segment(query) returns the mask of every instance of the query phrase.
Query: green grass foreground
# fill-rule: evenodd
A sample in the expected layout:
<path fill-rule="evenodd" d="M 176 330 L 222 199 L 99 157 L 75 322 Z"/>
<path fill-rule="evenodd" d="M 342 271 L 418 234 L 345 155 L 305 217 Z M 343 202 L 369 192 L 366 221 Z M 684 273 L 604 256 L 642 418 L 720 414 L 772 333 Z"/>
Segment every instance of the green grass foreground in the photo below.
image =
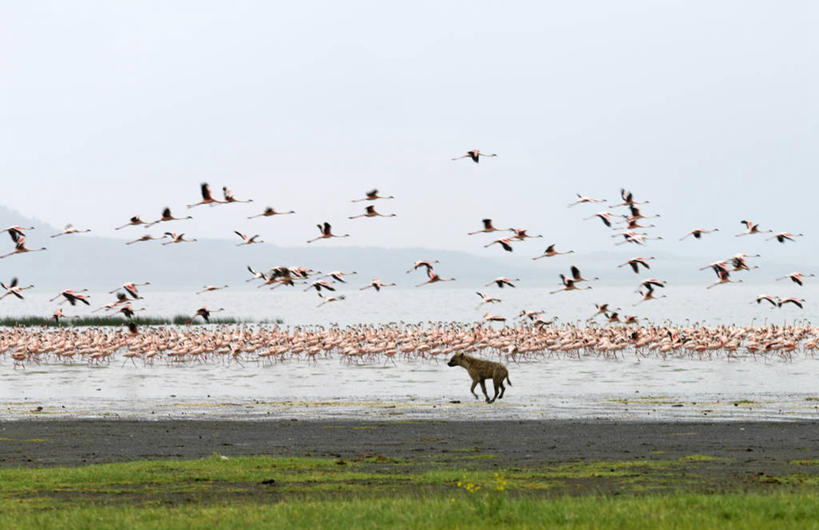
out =
<path fill-rule="evenodd" d="M 0 468 L 0 528 L 248 528 L 372 528 L 395 527 L 428 528 L 682 528 L 819 528 L 819 501 L 816 474 L 800 473 L 779 477 L 760 477 L 755 491 L 700 493 L 690 484 L 667 490 L 668 483 L 710 461 L 697 455 L 683 459 L 579 463 L 532 469 L 487 469 L 484 461 L 465 455 L 460 463 L 412 462 L 373 455 L 354 461 L 315 458 L 215 457 L 184 461 L 145 461 L 64 468 Z M 594 488 L 579 495 L 571 494 L 580 484 Z M 816 463 L 794 463 L 802 469 Z"/>
<path fill-rule="evenodd" d="M 551 528 L 628 529 L 651 528 L 678 529 L 728 528 L 745 529 L 776 528 L 810 529 L 819 527 L 819 511 L 816 498 L 808 495 L 711 495 L 675 495 L 671 496 L 615 499 L 588 497 L 537 500 L 509 499 L 495 514 L 487 514 L 465 499 L 392 498 L 326 501 L 284 502 L 273 504 L 246 503 L 178 506 L 86 506 L 34 512 L 19 507 L 4 505 L 0 521 L 4 528 L 226 528 L 445 528 Z"/>

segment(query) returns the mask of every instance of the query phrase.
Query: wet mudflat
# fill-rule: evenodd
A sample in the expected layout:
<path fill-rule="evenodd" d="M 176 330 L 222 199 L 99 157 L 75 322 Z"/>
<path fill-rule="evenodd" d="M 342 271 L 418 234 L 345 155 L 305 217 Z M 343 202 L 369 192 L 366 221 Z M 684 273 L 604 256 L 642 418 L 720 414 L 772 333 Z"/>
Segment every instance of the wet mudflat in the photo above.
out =
<path fill-rule="evenodd" d="M 229 456 L 249 455 L 329 457 L 351 459 L 372 455 L 415 460 L 458 461 L 466 454 L 484 455 L 494 465 L 505 467 L 526 467 L 588 461 L 618 461 L 649 458 L 676 459 L 704 455 L 717 464 L 715 470 L 726 475 L 756 473 L 778 474 L 795 461 L 811 461 L 819 458 L 819 424 L 812 422 L 585 422 L 563 421 L 307 421 L 300 420 L 244 421 L 174 420 L 154 421 L 58 420 L 7 421 L 0 424 L 0 467 L 66 466 L 150 459 L 198 458 L 217 454 Z"/>

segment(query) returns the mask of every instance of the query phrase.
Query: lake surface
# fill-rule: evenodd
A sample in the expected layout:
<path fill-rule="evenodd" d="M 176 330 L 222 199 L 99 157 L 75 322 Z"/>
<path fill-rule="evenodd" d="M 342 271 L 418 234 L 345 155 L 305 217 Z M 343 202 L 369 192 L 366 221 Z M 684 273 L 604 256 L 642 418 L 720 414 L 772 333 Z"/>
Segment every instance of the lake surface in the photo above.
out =
<path fill-rule="evenodd" d="M 343 294 L 347 299 L 316 307 L 322 301 L 313 290 L 303 293 L 304 287 L 282 287 L 272 290 L 243 286 L 197 295 L 194 289 L 183 292 L 153 291 L 150 285 L 139 290 L 145 300 L 133 301 L 133 308 L 146 307 L 145 315 L 168 317 L 179 314 L 191 315 L 203 305 L 212 309 L 225 308 L 225 312 L 218 315 L 257 320 L 281 318 L 286 325 L 323 325 L 337 323 L 343 326 L 364 323 L 443 321 L 473 322 L 480 320 L 486 311 L 513 319 L 522 309 L 545 310 L 545 317 L 557 316 L 566 323 L 585 319 L 595 313 L 594 304 L 606 302 L 621 309 L 620 314 L 633 314 L 660 323 L 667 320 L 682 325 L 687 321 L 714 324 L 754 324 L 791 322 L 798 319 L 819 321 L 819 281 L 799 287 L 788 280 L 764 285 L 730 284 L 707 290 L 704 285 L 669 286 L 656 292 L 667 297 L 633 305 L 641 300 L 635 292 L 638 281 L 632 286 L 602 286 L 592 281 L 592 290 L 549 294 L 549 288 L 504 288 L 490 287 L 453 289 L 445 285 L 433 285 L 416 288 L 386 288 L 379 292 L 358 290 L 365 282 L 351 280 L 350 285 L 339 286 L 337 292 L 326 296 Z M 57 293 L 32 292 L 22 301 L 8 297 L 0 302 L 0 316 L 40 315 L 50 316 L 58 304 L 47 300 Z M 67 315 L 101 315 L 107 313 L 92 311 L 114 300 L 114 296 L 105 292 L 91 292 L 91 307 L 62 305 Z M 772 309 L 768 303 L 756 304 L 754 299 L 762 293 L 782 297 L 798 296 L 807 300 L 804 310 L 790 304 L 780 309 Z M 479 305 L 478 290 L 501 299 L 501 303 Z"/>
<path fill-rule="evenodd" d="M 8 357 L 0 358 L 0 417 L 10 420 L 37 417 L 240 418 L 431 418 L 436 419 L 551 418 L 644 420 L 765 419 L 774 420 L 819 419 L 819 389 L 816 385 L 819 360 L 798 352 L 790 362 L 775 356 L 735 359 L 637 359 L 627 352 L 612 360 L 587 355 L 579 359 L 553 355 L 509 364 L 512 385 L 503 401 L 489 406 L 469 395 L 470 380 L 464 370 L 433 361 L 379 360 L 363 365 L 350 365 L 336 358 L 269 364 L 250 362 L 142 366 L 118 358 L 105 366 L 43 364 L 14 369 Z M 480 300 L 473 290 L 430 287 L 376 292 L 346 288 L 347 300 L 315 308 L 321 300 L 313 293 L 280 289 L 270 292 L 254 288 L 202 294 L 143 291 L 149 315 L 166 316 L 195 311 L 199 306 L 225 307 L 227 316 L 258 319 L 282 318 L 287 325 L 308 325 L 435 321 L 475 322 L 486 310 L 512 318 L 522 309 L 544 309 L 547 317 L 558 315 L 564 323 L 585 318 L 594 313 L 594 303 L 607 302 L 654 321 L 760 324 L 815 318 L 813 288 L 774 284 L 764 291 L 757 286 L 729 285 L 712 289 L 668 286 L 669 297 L 631 307 L 640 297 L 628 289 L 604 287 L 585 292 L 548 295 L 545 289 L 481 289 L 503 299 L 503 303 L 477 307 Z M 22 302 L 7 299 L 0 302 L 0 315 L 50 314 L 57 304 L 46 301 L 50 295 L 34 293 Z M 809 300 L 803 312 L 794 306 L 774 310 L 752 302 L 761 291 L 791 297 L 795 291 Z M 67 314 L 84 315 L 113 298 L 106 293 L 92 293 L 92 308 L 65 308 Z"/>

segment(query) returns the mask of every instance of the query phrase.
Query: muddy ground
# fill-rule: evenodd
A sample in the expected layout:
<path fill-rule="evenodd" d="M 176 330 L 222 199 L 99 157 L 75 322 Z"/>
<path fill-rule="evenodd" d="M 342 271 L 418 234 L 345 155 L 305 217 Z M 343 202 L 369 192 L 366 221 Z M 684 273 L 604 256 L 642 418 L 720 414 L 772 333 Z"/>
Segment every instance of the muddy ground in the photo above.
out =
<path fill-rule="evenodd" d="M 52 420 L 48 421 L 9 421 L 0 423 L 0 467 L 74 465 L 149 459 L 198 458 L 214 454 L 231 455 L 305 456 L 347 458 L 373 454 L 416 460 L 434 458 L 443 461 L 467 451 L 493 456 L 494 466 L 525 467 L 598 460 L 628 460 L 653 457 L 676 458 L 698 455 L 717 456 L 726 473 L 775 473 L 792 461 L 819 459 L 819 423 L 742 422 L 676 423 L 536 421 L 444 422 L 440 421 L 394 422 L 281 420 L 277 421 L 159 421 Z"/>

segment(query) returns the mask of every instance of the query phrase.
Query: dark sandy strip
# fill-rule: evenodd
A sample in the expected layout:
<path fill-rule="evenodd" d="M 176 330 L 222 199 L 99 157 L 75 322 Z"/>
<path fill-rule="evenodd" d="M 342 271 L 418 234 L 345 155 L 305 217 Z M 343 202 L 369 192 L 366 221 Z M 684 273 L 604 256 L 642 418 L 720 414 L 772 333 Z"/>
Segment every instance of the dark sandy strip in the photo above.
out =
<path fill-rule="evenodd" d="M 153 421 L 53 420 L 49 421 L 13 421 L 0 423 L 0 467 L 72 465 L 152 459 L 197 458 L 218 453 L 224 455 L 258 455 L 351 458 L 371 454 L 420 460 L 456 461 L 466 451 L 495 455 L 493 462 L 501 466 L 532 467 L 571 462 L 602 460 L 630 460 L 640 458 L 678 458 L 697 454 L 720 457 L 725 463 L 724 473 L 777 473 L 792 460 L 819 459 L 819 423 L 672 423 L 536 421 L 440 422 L 292 421 Z"/>

